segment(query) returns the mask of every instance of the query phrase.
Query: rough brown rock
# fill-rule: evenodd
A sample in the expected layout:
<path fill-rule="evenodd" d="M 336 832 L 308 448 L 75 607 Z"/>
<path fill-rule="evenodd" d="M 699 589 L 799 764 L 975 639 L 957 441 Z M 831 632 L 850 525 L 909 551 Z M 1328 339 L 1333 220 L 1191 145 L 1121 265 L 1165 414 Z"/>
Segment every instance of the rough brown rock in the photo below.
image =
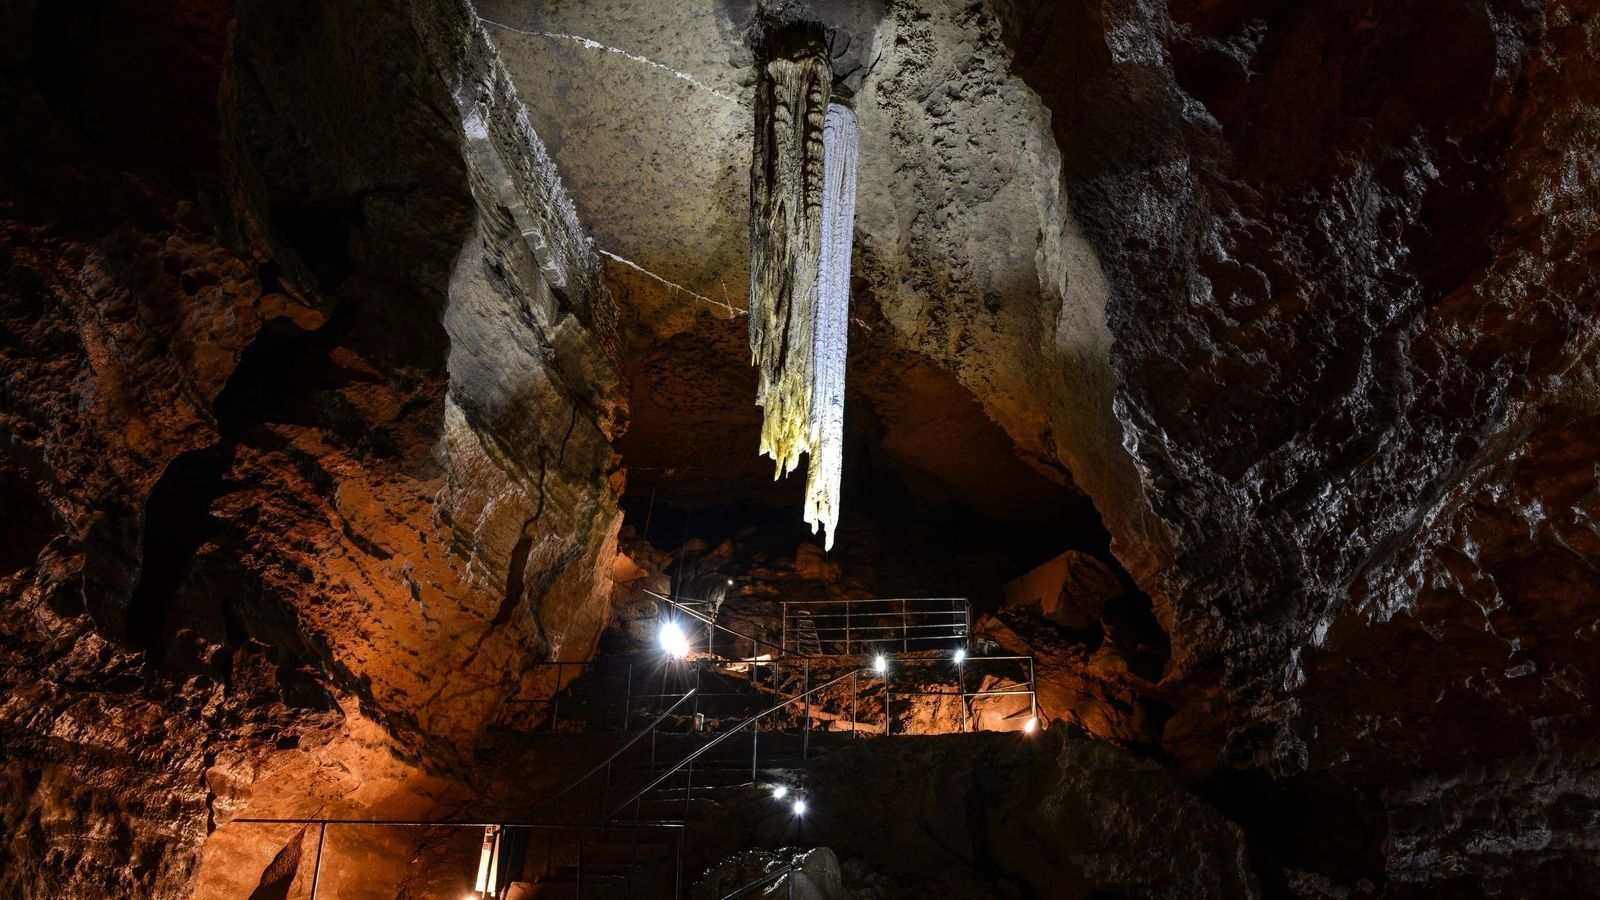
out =
<path fill-rule="evenodd" d="M 956 568 L 995 585 L 1017 573 L 925 538 L 951 520 L 1074 528 L 1035 557 L 1108 548 L 1137 588 L 1057 622 L 1005 613 L 1001 622 L 1040 657 L 1046 711 L 1172 765 L 1245 834 L 1262 891 L 1313 896 L 1570 895 L 1595 883 L 1596 662 L 1596 376 L 1600 57 L 1593 0 L 1083 3 L 905 1 L 888 4 L 785 3 L 847 36 L 834 64 L 855 97 L 863 131 L 851 383 L 853 488 L 875 512 L 841 542 L 837 583 L 790 578 L 787 546 L 751 568 L 753 594 L 858 595 L 877 583 L 947 589 Z M 751 4 L 485 3 L 483 32 L 460 3 L 23 3 L 0 5 L 0 318 L 0 738 L 5 742 L 0 893 L 185 894 L 201 869 L 220 894 L 258 881 L 298 832 L 250 836 L 223 823 L 247 810 L 384 809 L 422 814 L 460 801 L 481 735 L 539 656 L 585 656 L 604 621 L 623 479 L 611 451 L 631 399 L 637 426 L 619 444 L 638 484 L 683 507 L 756 499 L 798 505 L 799 485 L 769 485 L 742 336 Z M 1159 858 L 1184 835 L 1129 827 L 1119 833 Z M 1093 876 L 1106 889 L 1145 885 L 1128 866 Z M 1207 889 L 1246 890 L 1229 866 Z"/>
<path fill-rule="evenodd" d="M 488 46 L 457 4 L 405 7 L 194 4 L 139 16 L 117 4 L 98 11 L 16 10 L 34 45 L 13 48 L 6 72 L 5 304 L 4 485 L 23 514 L 7 549 L 3 625 L 6 860 L 0 894 L 233 895 L 259 878 L 289 838 L 225 824 L 238 815 L 300 815 L 341 810 L 433 816 L 447 807 L 484 731 L 531 661 L 550 654 L 586 655 L 600 635 L 618 517 L 610 446 L 623 410 L 613 310 L 579 225 Z M 98 142 L 107 109 L 92 80 L 109 77 L 101 53 L 128 65 L 122 90 L 152 116 L 122 155 Z M 196 40 L 172 51 L 190 106 L 174 111 L 140 39 L 172 26 Z M 191 170 L 161 164 L 167 149 L 201 161 Z"/>

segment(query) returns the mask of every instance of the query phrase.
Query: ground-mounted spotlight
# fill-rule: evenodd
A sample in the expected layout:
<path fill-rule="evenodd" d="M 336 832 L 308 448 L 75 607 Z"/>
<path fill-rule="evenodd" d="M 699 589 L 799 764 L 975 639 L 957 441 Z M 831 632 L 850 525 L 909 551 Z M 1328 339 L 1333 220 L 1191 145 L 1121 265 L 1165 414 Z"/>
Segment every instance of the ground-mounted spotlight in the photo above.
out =
<path fill-rule="evenodd" d="M 873 670 L 877 673 L 881 675 L 886 673 L 888 669 L 888 660 L 886 656 L 880 654 L 876 656 L 873 662 Z"/>
<path fill-rule="evenodd" d="M 1031 717 L 1025 722 L 1023 731 L 1030 734 L 1036 731 L 1038 725 L 1038 721 L 1037 717 Z"/>
<path fill-rule="evenodd" d="M 792 804 L 792 809 L 795 816 L 800 816 L 806 814 L 807 806 L 805 799 L 796 798 Z"/>
<path fill-rule="evenodd" d="M 958 648 L 954 651 L 953 658 L 954 662 L 959 665 L 963 663 L 967 656 L 967 652 L 965 648 Z"/>
<path fill-rule="evenodd" d="M 690 654 L 690 642 L 679 624 L 674 621 L 668 620 L 662 623 L 658 636 L 659 643 L 663 650 L 670 656 L 680 659 L 686 659 Z"/>
<path fill-rule="evenodd" d="M 772 795 L 774 799 L 783 799 L 788 793 L 788 788 L 784 785 L 775 785 L 772 790 Z"/>

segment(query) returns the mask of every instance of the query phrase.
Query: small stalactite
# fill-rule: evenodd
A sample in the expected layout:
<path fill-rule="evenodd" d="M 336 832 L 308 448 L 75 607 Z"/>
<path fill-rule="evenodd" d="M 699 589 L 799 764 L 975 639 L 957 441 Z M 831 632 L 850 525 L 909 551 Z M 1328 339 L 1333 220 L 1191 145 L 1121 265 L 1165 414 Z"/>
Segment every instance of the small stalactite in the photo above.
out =
<path fill-rule="evenodd" d="M 805 518 L 814 530 L 823 529 L 830 549 L 838 519 L 843 437 L 844 370 L 847 345 L 849 280 L 858 130 L 853 111 L 830 101 L 832 71 L 824 41 L 816 29 L 792 28 L 764 35 L 758 49 L 759 66 L 751 174 L 751 220 L 750 345 L 758 376 L 757 402 L 764 412 L 759 451 L 775 461 L 775 479 L 797 468 L 801 455 L 809 455 Z"/>

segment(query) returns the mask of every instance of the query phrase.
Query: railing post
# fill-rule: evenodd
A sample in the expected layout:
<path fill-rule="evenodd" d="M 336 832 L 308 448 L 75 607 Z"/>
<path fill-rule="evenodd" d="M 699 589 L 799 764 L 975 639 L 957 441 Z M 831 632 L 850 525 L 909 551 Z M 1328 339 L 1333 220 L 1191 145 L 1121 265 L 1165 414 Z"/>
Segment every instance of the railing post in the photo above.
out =
<path fill-rule="evenodd" d="M 787 601 L 782 601 L 781 608 L 782 615 L 780 633 L 780 649 L 782 653 L 787 654 L 789 645 L 787 638 L 789 615 L 789 605 Z"/>
<path fill-rule="evenodd" d="M 968 717 L 967 698 L 964 679 L 964 660 L 957 663 L 958 671 L 958 700 L 961 711 L 961 725 L 962 733 L 966 733 L 968 729 Z"/>
<path fill-rule="evenodd" d="M 758 764 L 759 717 L 752 722 L 752 749 L 751 780 L 753 784 L 757 778 Z"/>
<path fill-rule="evenodd" d="M 901 599 L 901 607 L 902 653 L 908 652 L 909 648 L 909 642 L 907 624 L 907 600 Z"/>
<path fill-rule="evenodd" d="M 1035 676 L 1035 666 L 1034 657 L 1030 655 L 1028 659 L 1030 700 L 1030 715 L 1033 719 L 1037 720 L 1037 698 Z"/>
<path fill-rule="evenodd" d="M 675 843 L 674 882 L 674 900 L 682 900 L 682 854 L 685 829 L 681 828 L 677 830 L 677 839 Z"/>
<path fill-rule="evenodd" d="M 674 878 L 674 900 L 682 900 L 682 856 L 684 835 L 685 829 L 681 828 L 677 830 L 677 839 L 675 843 Z"/>
<path fill-rule="evenodd" d="M 683 820 L 686 825 L 689 820 L 690 801 L 692 794 L 693 759 L 691 758 L 687 764 L 686 773 L 686 784 L 685 791 Z"/>
<path fill-rule="evenodd" d="M 851 732 L 853 741 L 857 736 L 857 717 L 858 679 L 859 669 L 851 672 Z"/>
<path fill-rule="evenodd" d="M 633 669 L 633 664 L 630 660 L 627 670 L 625 693 L 625 707 L 622 726 L 622 731 L 627 732 L 631 720 L 631 689 Z"/>
<path fill-rule="evenodd" d="M 805 662 L 805 719 L 802 743 L 802 760 L 808 759 L 809 743 L 809 736 L 811 729 L 811 708 L 810 681 L 810 661 L 809 656 Z"/>
<path fill-rule="evenodd" d="M 319 827 L 319 834 L 313 872 L 313 881 L 310 891 L 310 900 L 316 900 L 320 879 L 320 866 L 324 847 L 327 825 L 324 821 Z"/>
<path fill-rule="evenodd" d="M 849 656 L 852 652 L 852 612 L 853 602 L 846 599 L 845 604 L 846 626 L 845 625 L 846 641 L 845 654 Z"/>
<path fill-rule="evenodd" d="M 561 680 L 562 668 L 562 664 L 557 661 L 557 682 L 552 694 L 551 703 L 551 712 L 550 731 L 555 734 L 558 730 L 559 718 L 559 704 Z"/>
<path fill-rule="evenodd" d="M 891 711 L 892 695 L 888 686 L 888 673 L 884 672 L 881 677 L 884 691 L 885 723 L 885 737 L 891 735 L 892 731 L 892 715 Z"/>

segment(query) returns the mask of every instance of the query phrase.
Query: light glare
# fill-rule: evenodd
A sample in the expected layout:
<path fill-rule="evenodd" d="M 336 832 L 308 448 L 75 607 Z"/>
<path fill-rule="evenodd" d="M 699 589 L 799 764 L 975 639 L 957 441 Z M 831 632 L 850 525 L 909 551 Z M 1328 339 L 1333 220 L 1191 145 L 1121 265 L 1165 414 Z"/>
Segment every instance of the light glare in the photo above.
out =
<path fill-rule="evenodd" d="M 788 794 L 788 788 L 783 785 L 778 785 L 773 788 L 772 793 L 773 797 L 777 799 L 782 799 Z"/>
<path fill-rule="evenodd" d="M 1037 729 L 1038 722 L 1036 717 L 1031 717 L 1025 722 L 1024 729 L 1025 733 L 1032 733 Z"/>
<path fill-rule="evenodd" d="M 888 666 L 888 661 L 886 657 L 881 654 L 874 658 L 873 667 L 874 671 L 880 674 L 886 673 Z"/>
<path fill-rule="evenodd" d="M 662 624 L 659 634 L 659 641 L 662 648 L 669 656 L 685 660 L 690 654 L 690 647 L 688 639 L 679 625 L 675 622 L 669 620 Z"/>
<path fill-rule="evenodd" d="M 792 805 L 793 813 L 798 816 L 802 815 L 806 812 L 807 806 L 806 802 L 802 799 L 796 799 Z"/>
<path fill-rule="evenodd" d="M 954 653 L 954 662 L 958 664 L 963 663 L 967 656 L 967 652 L 965 648 L 958 648 Z"/>

